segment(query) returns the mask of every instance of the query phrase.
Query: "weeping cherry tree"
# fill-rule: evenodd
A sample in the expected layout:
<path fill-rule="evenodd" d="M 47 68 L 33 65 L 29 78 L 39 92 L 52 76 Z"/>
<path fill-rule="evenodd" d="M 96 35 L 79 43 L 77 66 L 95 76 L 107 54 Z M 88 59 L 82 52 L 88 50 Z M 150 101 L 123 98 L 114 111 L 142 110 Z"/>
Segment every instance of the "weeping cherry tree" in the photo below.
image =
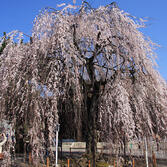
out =
<path fill-rule="evenodd" d="M 93 155 L 93 166 L 95 166 L 96 157 L 97 131 L 100 131 L 101 139 L 105 141 L 113 141 L 117 139 L 121 141 L 124 135 L 128 139 L 137 138 L 143 136 L 151 136 L 157 134 L 162 137 L 166 135 L 167 92 L 167 86 L 165 81 L 159 74 L 156 69 L 155 55 L 153 51 L 156 45 L 139 31 L 144 25 L 142 19 L 137 19 L 126 13 L 118 8 L 115 3 L 100 7 L 96 9 L 91 8 L 87 2 L 83 2 L 80 8 L 69 4 L 60 10 L 49 8 L 42 11 L 36 18 L 34 22 L 32 37 L 29 43 L 22 43 L 22 34 L 15 31 L 8 35 L 9 39 L 7 45 L 1 55 L 0 74 L 1 90 L 0 88 L 1 100 L 1 112 L 3 116 L 15 122 L 15 126 L 20 123 L 27 121 L 29 126 L 28 131 L 33 147 L 33 154 L 38 157 L 43 155 L 41 148 L 43 145 L 47 150 L 52 143 L 52 139 L 54 134 L 54 126 L 58 121 L 58 113 L 62 110 L 58 107 L 58 103 L 64 103 L 72 97 L 73 103 L 78 107 L 74 109 L 75 113 L 74 121 L 80 117 L 85 124 L 85 136 L 87 153 Z M 1 44 L 4 42 L 2 38 Z"/>

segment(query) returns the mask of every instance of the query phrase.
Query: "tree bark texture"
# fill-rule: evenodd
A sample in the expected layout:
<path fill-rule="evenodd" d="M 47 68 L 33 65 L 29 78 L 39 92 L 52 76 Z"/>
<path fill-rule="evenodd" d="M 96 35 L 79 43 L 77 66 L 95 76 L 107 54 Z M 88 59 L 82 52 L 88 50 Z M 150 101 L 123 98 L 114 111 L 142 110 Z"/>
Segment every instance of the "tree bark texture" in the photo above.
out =
<path fill-rule="evenodd" d="M 96 81 L 92 88 L 91 85 L 87 86 L 87 88 L 88 88 L 86 92 L 85 105 L 86 114 L 85 118 L 86 118 L 85 122 L 87 123 L 86 126 L 86 146 L 87 154 L 89 154 L 92 159 L 93 167 L 97 166 L 96 165 L 96 161 L 97 143 L 97 129 L 98 111 L 99 99 L 100 83 Z"/>

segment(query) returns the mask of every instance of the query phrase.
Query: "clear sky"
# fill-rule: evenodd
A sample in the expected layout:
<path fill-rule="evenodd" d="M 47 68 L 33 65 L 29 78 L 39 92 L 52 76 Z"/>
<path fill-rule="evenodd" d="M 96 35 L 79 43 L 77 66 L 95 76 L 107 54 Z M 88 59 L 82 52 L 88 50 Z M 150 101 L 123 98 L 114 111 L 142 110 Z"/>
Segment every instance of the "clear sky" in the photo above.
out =
<path fill-rule="evenodd" d="M 167 51 L 167 0 L 115 0 L 120 8 L 125 11 L 135 16 L 140 17 L 148 17 L 149 19 L 147 26 L 142 32 L 147 36 L 148 36 L 154 41 L 152 42 L 158 43 L 161 47 L 156 50 L 158 57 L 157 61 L 159 66 L 158 70 L 159 70 L 162 76 L 167 80 L 167 55 L 166 57 Z M 72 3 L 72 0 L 1 0 L 0 7 L 0 36 L 2 36 L 3 32 L 9 32 L 13 30 L 19 30 L 29 35 L 31 35 L 32 24 L 35 17 L 39 12 L 42 9 L 47 6 L 55 8 L 57 4 L 66 3 Z M 87 0 L 93 7 L 97 7 L 100 5 L 106 5 L 114 1 L 112 0 Z M 81 0 L 76 0 L 79 5 L 81 2 Z"/>

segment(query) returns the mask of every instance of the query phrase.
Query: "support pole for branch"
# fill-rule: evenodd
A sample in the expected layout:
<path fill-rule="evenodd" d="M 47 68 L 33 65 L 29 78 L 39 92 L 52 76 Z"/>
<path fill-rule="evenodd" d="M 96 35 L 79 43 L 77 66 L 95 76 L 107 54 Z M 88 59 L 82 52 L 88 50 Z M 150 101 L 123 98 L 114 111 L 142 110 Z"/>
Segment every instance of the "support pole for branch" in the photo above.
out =
<path fill-rule="evenodd" d="M 146 167 L 148 167 L 148 152 L 147 141 L 146 137 L 144 138 L 145 142 L 145 148 L 146 152 L 145 150 L 146 163 Z"/>
<path fill-rule="evenodd" d="M 58 161 L 58 131 L 56 131 L 56 167 L 57 167 Z"/>
<path fill-rule="evenodd" d="M 58 161 L 58 135 L 60 127 L 60 124 L 57 124 L 56 127 L 56 161 L 55 159 L 56 163 L 55 161 L 56 167 L 57 167 Z"/>

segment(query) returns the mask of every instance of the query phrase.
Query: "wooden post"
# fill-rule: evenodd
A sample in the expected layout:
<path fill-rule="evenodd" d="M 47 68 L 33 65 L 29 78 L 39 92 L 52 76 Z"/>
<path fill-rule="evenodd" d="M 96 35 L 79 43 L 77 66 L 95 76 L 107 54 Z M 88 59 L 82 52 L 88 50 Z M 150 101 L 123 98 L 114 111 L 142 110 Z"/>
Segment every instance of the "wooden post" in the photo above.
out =
<path fill-rule="evenodd" d="M 90 159 L 89 162 L 89 167 L 91 167 L 90 164 Z"/>
<path fill-rule="evenodd" d="M 133 158 L 133 164 L 132 162 L 133 166 L 134 167 L 135 167 L 135 162 Z"/>
<path fill-rule="evenodd" d="M 70 167 L 70 160 L 68 158 L 68 167 Z"/>
<path fill-rule="evenodd" d="M 114 167 L 115 167 L 115 159 L 114 161 Z"/>
<path fill-rule="evenodd" d="M 29 164 L 31 164 L 32 160 L 31 152 L 29 152 Z"/>
<path fill-rule="evenodd" d="M 49 157 L 47 157 L 47 167 L 49 167 Z"/>
<path fill-rule="evenodd" d="M 156 158 L 155 154 L 156 153 L 152 152 L 152 155 L 153 167 L 157 167 Z"/>

